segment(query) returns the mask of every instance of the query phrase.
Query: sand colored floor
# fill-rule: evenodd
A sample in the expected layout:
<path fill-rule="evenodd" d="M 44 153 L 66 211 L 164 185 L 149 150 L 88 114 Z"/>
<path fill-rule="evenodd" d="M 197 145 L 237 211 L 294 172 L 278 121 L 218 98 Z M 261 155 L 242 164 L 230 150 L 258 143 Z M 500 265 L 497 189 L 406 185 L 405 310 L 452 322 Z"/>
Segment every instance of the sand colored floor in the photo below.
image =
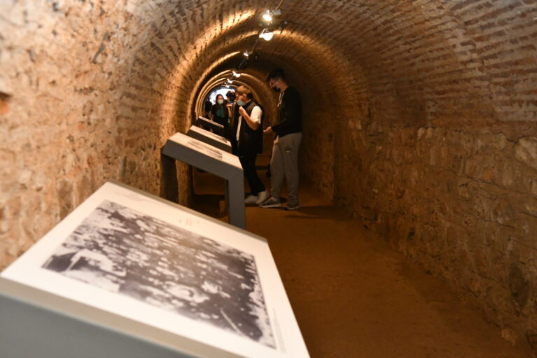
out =
<path fill-rule="evenodd" d="M 292 212 L 276 209 L 246 208 L 247 230 L 267 238 L 307 346 L 312 358 L 349 357 L 413 357 L 470 357 L 531 357 L 531 352 L 515 347 L 501 338 L 499 329 L 485 320 L 481 314 L 462 303 L 442 281 L 427 274 L 419 267 L 409 262 L 404 256 L 390 248 L 383 239 L 364 229 L 357 221 L 346 217 L 342 211 L 330 205 L 311 189 L 304 185 L 301 192 L 301 209 Z M 207 173 L 195 173 L 195 209 L 227 221 L 223 211 L 223 181 Z"/>

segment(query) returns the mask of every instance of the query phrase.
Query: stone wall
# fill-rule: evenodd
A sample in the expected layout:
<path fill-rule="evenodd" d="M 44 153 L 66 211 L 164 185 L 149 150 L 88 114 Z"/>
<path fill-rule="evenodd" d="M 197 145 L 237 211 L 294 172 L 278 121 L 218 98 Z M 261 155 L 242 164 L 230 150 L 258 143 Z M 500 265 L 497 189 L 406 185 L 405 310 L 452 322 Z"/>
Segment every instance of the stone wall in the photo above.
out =
<path fill-rule="evenodd" d="M 156 2 L 132 1 L 42 1 L 1 2 L 4 15 L 0 21 L 1 68 L 0 73 L 0 165 L 3 169 L 0 173 L 0 268 L 4 267 L 22 253 L 107 180 L 117 180 L 155 194 L 160 192 L 160 150 L 167 138 L 177 131 L 184 131 L 190 121 L 189 111 L 194 101 L 192 92 L 201 74 L 220 54 L 204 55 L 205 47 L 196 47 L 197 42 L 206 46 L 215 31 L 221 33 L 248 17 L 242 10 L 229 9 L 234 18 L 217 28 L 206 25 L 223 20 L 208 14 L 205 22 L 190 21 L 203 9 L 193 10 Z M 188 179 L 183 175 L 181 180 L 183 199 L 188 191 Z M 219 8 L 214 3 L 213 14 Z"/>
<path fill-rule="evenodd" d="M 535 99 L 537 84 L 536 20 L 537 8 L 535 1 L 492 2 L 487 1 L 421 2 L 425 9 L 419 16 L 411 8 L 416 4 L 401 4 L 400 21 L 364 22 L 357 26 L 375 31 L 377 41 L 359 40 L 368 43 L 360 68 L 368 79 L 349 91 L 347 98 L 357 98 L 353 111 L 357 114 L 343 119 L 337 125 L 335 148 L 335 202 L 345 207 L 368 227 L 386 236 L 394 246 L 421 264 L 433 274 L 443 278 L 464 297 L 481 308 L 489 319 L 499 325 L 505 338 L 513 342 L 529 343 L 537 350 L 537 197 L 535 191 L 537 148 L 537 103 Z"/>
<path fill-rule="evenodd" d="M 446 127 L 385 127 L 381 130 L 373 123 L 356 128 L 355 123 L 349 123 L 350 134 L 341 149 L 348 153 L 347 147 L 353 143 L 357 149 L 350 154 L 349 163 L 337 163 L 342 172 L 338 177 L 343 187 L 336 201 L 347 207 L 369 227 L 385 236 L 397 248 L 425 266 L 428 271 L 444 278 L 460 291 L 463 297 L 486 304 L 482 306 L 490 320 L 499 323 L 508 337 L 523 342 L 527 338 L 535 343 L 537 302 L 534 290 L 537 284 L 537 194 L 535 190 L 537 143 L 530 125 L 518 124 L 528 131 L 524 134 L 507 127 L 498 126 L 490 129 L 464 130 Z M 522 336 L 517 336 L 511 331 L 524 328 Z M 360 178 L 351 181 L 344 178 Z"/>

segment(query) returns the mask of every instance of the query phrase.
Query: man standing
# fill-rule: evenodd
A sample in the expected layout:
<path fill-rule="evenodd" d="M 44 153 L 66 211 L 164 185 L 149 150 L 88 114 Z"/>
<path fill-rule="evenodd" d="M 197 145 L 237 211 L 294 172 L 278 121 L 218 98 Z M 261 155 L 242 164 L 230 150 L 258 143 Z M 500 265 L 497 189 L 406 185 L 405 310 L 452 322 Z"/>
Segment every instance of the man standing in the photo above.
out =
<path fill-rule="evenodd" d="M 250 194 L 245 200 L 245 204 L 259 204 L 268 199 L 269 195 L 259 177 L 257 173 L 255 162 L 258 154 L 262 152 L 263 128 L 263 109 L 253 99 L 252 91 L 244 85 L 237 88 L 236 95 L 239 116 L 237 122 L 236 136 L 237 148 L 237 152 L 246 177 L 250 187 Z"/>
<path fill-rule="evenodd" d="M 299 150 L 302 137 L 302 104 L 300 95 L 294 87 L 289 86 L 286 81 L 283 69 L 275 69 L 268 74 L 267 81 L 272 90 L 280 93 L 278 105 L 278 122 L 264 131 L 266 133 L 276 133 L 276 138 L 274 141 L 271 161 L 270 165 L 271 175 L 271 197 L 259 206 L 263 208 L 268 208 L 281 207 L 280 194 L 282 184 L 285 177 L 287 183 L 289 198 L 289 202 L 285 210 L 295 210 L 299 208 L 298 191 L 299 181 L 298 158 Z"/>

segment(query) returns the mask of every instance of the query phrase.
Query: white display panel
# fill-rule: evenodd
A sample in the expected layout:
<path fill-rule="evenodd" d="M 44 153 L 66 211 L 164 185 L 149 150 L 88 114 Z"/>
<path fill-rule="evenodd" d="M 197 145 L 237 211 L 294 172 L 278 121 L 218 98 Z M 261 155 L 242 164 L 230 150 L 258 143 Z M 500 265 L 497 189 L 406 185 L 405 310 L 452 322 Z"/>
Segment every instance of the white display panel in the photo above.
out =
<path fill-rule="evenodd" d="M 225 135 L 225 130 L 224 126 L 220 124 L 210 120 L 204 117 L 198 117 L 196 124 L 198 126 L 203 126 L 207 127 L 211 129 L 220 135 Z"/>
<path fill-rule="evenodd" d="M 188 136 L 184 134 L 180 133 L 176 133 L 171 137 L 168 140 L 189 148 L 198 152 L 206 156 L 208 156 L 224 163 L 232 166 L 242 170 L 242 166 L 237 156 L 227 152 L 214 147 L 199 140 Z"/>
<path fill-rule="evenodd" d="M 309 357 L 267 243 L 261 238 L 177 205 L 171 205 L 151 196 L 119 184 L 106 183 L 21 257 L 0 274 L 5 278 L 91 306 L 245 357 Z"/>
<path fill-rule="evenodd" d="M 228 145 L 231 146 L 231 142 L 224 137 L 214 133 L 208 131 L 196 126 L 192 126 L 191 125 L 190 130 L 194 131 L 203 135 L 214 139 L 218 141 Z"/>
<path fill-rule="evenodd" d="M 204 129 L 193 125 L 190 128 L 187 134 L 189 136 L 200 140 L 206 143 L 214 146 L 231 154 L 232 149 L 231 142 L 224 137 Z"/>
<path fill-rule="evenodd" d="M 229 223 L 243 229 L 247 228 L 246 227 L 244 196 L 244 173 L 239 158 L 232 154 L 214 147 L 197 139 L 181 133 L 177 133 L 168 139 L 162 151 L 163 155 L 183 162 L 223 178 L 227 180 L 226 191 L 226 205 L 229 215 Z"/>

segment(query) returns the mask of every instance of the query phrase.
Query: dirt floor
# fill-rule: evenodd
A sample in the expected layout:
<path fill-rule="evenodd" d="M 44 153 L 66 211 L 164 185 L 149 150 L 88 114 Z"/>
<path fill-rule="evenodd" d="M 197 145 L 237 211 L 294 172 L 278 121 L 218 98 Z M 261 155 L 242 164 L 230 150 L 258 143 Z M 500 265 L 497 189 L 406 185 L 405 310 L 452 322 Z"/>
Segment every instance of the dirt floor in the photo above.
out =
<path fill-rule="evenodd" d="M 531 351 L 516 347 L 501 338 L 499 328 L 487 322 L 478 312 L 463 304 L 443 282 L 427 274 L 419 267 L 407 261 L 403 255 L 391 249 L 383 239 L 366 230 L 355 220 L 350 219 L 340 210 L 332 206 L 304 184 L 301 189 L 300 209 L 291 213 L 281 209 L 263 209 L 251 206 L 246 209 L 247 230 L 267 238 L 308 349 L 312 358 L 349 357 L 410 357 L 414 358 L 427 357 L 443 358 L 452 357 L 532 357 Z M 194 171 L 195 193 L 195 209 L 226 221 L 224 206 L 224 181 L 209 174 Z M 260 171 L 261 178 L 268 182 L 264 171 Z"/>

